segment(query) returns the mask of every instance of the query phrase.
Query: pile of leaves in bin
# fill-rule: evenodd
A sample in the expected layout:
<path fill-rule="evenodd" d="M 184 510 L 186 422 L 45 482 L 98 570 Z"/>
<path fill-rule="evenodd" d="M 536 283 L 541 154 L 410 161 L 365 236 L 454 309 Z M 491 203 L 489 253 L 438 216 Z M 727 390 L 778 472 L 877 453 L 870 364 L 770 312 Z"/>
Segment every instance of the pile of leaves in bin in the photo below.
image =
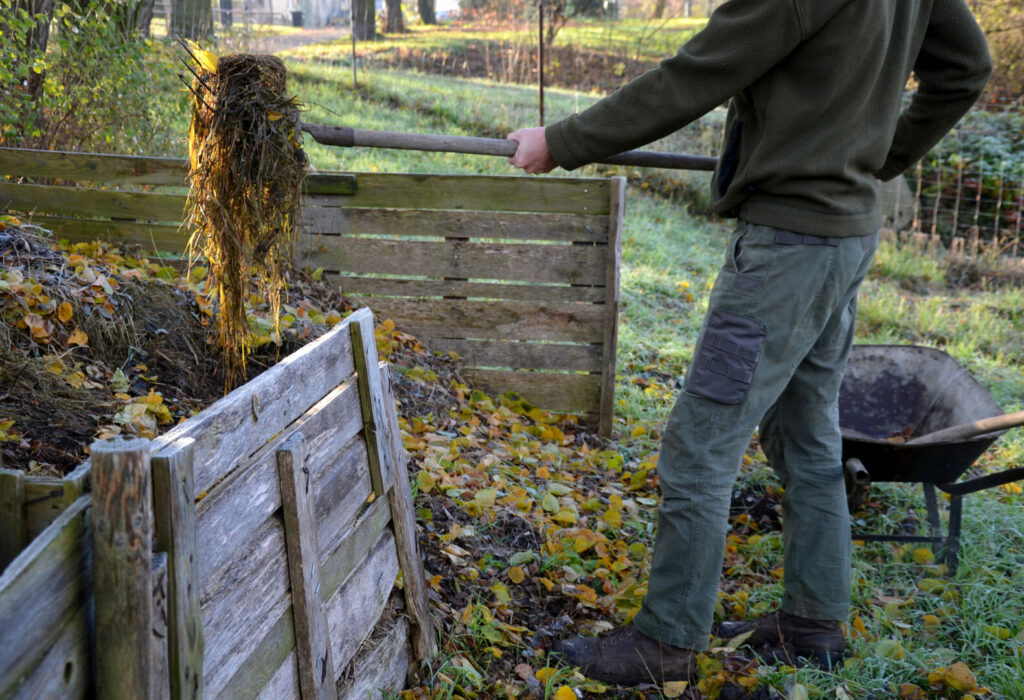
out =
<path fill-rule="evenodd" d="M 657 503 L 656 436 L 637 426 L 630 431 L 633 440 L 603 441 L 575 419 L 541 410 L 513 394 L 494 396 L 475 389 L 462 380 L 458 357 L 436 354 L 385 319 L 377 324 L 377 350 L 391 362 L 404 446 L 409 451 L 422 554 L 440 641 L 440 652 L 401 695 L 406 699 L 429 698 L 755 698 L 810 697 L 823 692 L 794 682 L 791 669 L 768 666 L 719 639 L 699 658 L 696 682 L 621 688 L 589 680 L 546 653 L 553 641 L 568 635 L 598 633 L 629 621 L 644 597 Z M 45 231 L 0 215 L 0 448 L 5 466 L 56 476 L 69 471 L 86 457 L 86 446 L 95 438 L 122 433 L 153 437 L 218 399 L 224 387 L 217 351 L 208 338 L 214 312 L 203 267 L 191 270 L 101 243 L 59 244 Z M 718 614 L 747 619 L 770 610 L 778 600 L 759 591 L 778 591 L 779 492 L 770 487 L 735 494 Z M 255 337 L 250 376 L 330 329 L 350 311 L 344 299 L 315 272 L 290 274 L 279 335 L 265 300 L 251 294 L 247 300 L 247 319 Z M 963 663 L 925 670 L 892 690 L 894 698 L 991 697 Z M 847 635 L 873 641 L 872 621 L 853 615 Z M 833 690 L 836 698 L 873 698 L 841 684 Z M 892 639 L 878 639 L 879 653 L 898 654 L 902 648 Z M 752 470 L 762 461 L 755 442 L 745 461 Z M 901 602 L 884 599 L 876 604 L 898 609 Z"/>

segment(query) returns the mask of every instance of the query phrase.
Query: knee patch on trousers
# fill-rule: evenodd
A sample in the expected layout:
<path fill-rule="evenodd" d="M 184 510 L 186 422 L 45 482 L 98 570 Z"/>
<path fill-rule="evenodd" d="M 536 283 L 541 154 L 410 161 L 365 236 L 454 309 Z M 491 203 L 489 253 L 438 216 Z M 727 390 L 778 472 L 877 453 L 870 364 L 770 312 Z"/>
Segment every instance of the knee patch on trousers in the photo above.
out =
<path fill-rule="evenodd" d="M 720 310 L 712 310 L 708 318 L 708 323 L 687 379 L 686 392 L 724 404 L 738 404 L 743 401 L 748 391 L 761 354 L 766 335 L 766 328 L 759 320 Z"/>

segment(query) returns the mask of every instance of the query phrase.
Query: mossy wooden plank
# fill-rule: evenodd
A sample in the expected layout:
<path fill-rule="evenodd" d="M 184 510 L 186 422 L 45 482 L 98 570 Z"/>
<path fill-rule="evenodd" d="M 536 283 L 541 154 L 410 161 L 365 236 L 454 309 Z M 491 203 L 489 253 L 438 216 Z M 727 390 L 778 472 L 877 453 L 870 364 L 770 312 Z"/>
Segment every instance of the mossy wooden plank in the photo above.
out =
<path fill-rule="evenodd" d="M 279 675 L 280 667 L 292 657 L 295 644 L 293 618 L 290 608 L 279 615 L 273 625 L 252 652 L 242 663 L 216 696 L 241 700 L 255 697 Z M 288 696 L 277 695 L 271 697 L 280 698 Z M 297 682 L 294 687 L 298 690 Z"/>
<path fill-rule="evenodd" d="M 605 283 L 605 246 L 482 243 L 459 240 L 434 242 L 341 236 L 321 236 L 312 245 L 298 246 L 298 259 L 299 266 L 322 267 L 328 270 L 361 274 L 382 274 L 469 279 L 601 285 Z"/>
<path fill-rule="evenodd" d="M 53 216 L 30 213 L 23 218 L 30 222 L 53 232 L 56 239 L 65 238 L 73 242 L 86 242 L 101 239 L 114 243 L 139 245 L 143 250 L 153 252 L 184 252 L 188 236 L 180 229 L 178 224 L 162 224 L 117 220 L 104 220 Z"/>
<path fill-rule="evenodd" d="M 523 372 L 466 368 L 461 373 L 470 385 L 492 394 L 499 394 L 513 390 L 531 403 L 556 413 L 585 413 L 593 411 L 598 405 L 601 387 L 601 375 L 569 374 L 546 372 Z"/>
<path fill-rule="evenodd" d="M 389 529 L 385 529 L 381 536 L 361 562 L 327 603 L 329 633 L 336 670 L 345 669 L 374 627 L 386 605 L 393 589 L 400 569 L 394 537 Z"/>
<path fill-rule="evenodd" d="M 320 194 L 351 195 L 356 191 L 357 183 L 356 178 L 353 174 L 341 173 L 318 172 L 307 174 L 303 180 L 302 191 L 306 194 Z"/>
<path fill-rule="evenodd" d="M 604 302 L 605 315 L 604 326 L 605 336 L 602 343 L 603 357 L 601 372 L 601 391 L 598 411 L 600 415 L 599 434 L 604 437 L 611 437 L 615 407 L 614 398 L 616 379 L 619 296 L 620 271 L 622 264 L 622 233 L 625 202 L 626 180 L 621 177 L 612 178 L 610 191 L 609 236 L 606 259 L 606 278 L 605 288 L 607 296 Z"/>
<path fill-rule="evenodd" d="M 385 614 L 371 635 L 368 643 L 363 647 L 352 661 L 350 672 L 338 682 L 337 700 L 362 700 L 366 698 L 393 697 L 405 687 L 406 678 L 412 662 L 411 650 L 408 643 L 409 625 L 405 617 L 397 614 Z"/>
<path fill-rule="evenodd" d="M 456 352 L 467 367 L 479 367 L 521 369 L 544 369 L 593 372 L 602 370 L 602 349 L 600 345 L 586 344 L 506 342 L 441 338 L 433 338 L 430 342 L 430 349 L 437 352 Z"/>
<path fill-rule="evenodd" d="M 0 698 L 12 695 L 24 684 L 64 630 L 86 604 L 92 586 L 91 577 L 92 546 L 86 523 L 86 513 L 91 504 L 91 497 L 85 496 L 74 502 L 0 574 L 0 630 L 17 630 L 17 634 L 0 633 Z"/>
<path fill-rule="evenodd" d="M 598 343 L 603 339 L 603 307 L 595 304 L 544 304 L 524 302 L 489 302 L 452 299 L 424 300 L 377 298 L 372 301 L 374 311 L 380 319 L 391 319 L 400 330 L 410 333 L 429 345 L 433 338 L 471 338 L 487 340 L 537 340 L 555 342 Z"/>
<path fill-rule="evenodd" d="M 309 234 L 352 234 L 408 236 L 435 236 L 494 239 L 539 240 L 605 243 L 608 238 L 608 216 L 595 215 L 559 214 L 401 209 L 372 209 L 357 207 L 319 207 L 311 204 L 302 210 L 302 229 Z M 403 202 L 395 201 L 393 206 L 401 206 Z"/>
<path fill-rule="evenodd" d="M 45 185 L 31 185 L 0 183 L 0 204 L 12 211 L 52 214 L 120 218 L 134 220 L 140 219 L 148 221 L 178 222 L 182 220 L 185 197 L 181 195 L 135 192 Z"/>
<path fill-rule="evenodd" d="M 0 174 L 22 177 L 42 178 L 103 183 L 161 185 L 185 185 L 186 161 L 182 159 L 148 156 L 136 156 L 65 152 L 10 148 L 0 148 Z"/>
<path fill-rule="evenodd" d="M 360 516 L 355 525 L 339 539 L 339 545 L 324 556 L 321 567 L 322 589 L 324 598 L 329 599 L 364 559 L 372 547 L 380 538 L 391 519 L 391 514 L 386 499 L 376 499 Z"/>
<path fill-rule="evenodd" d="M 24 511 L 29 540 L 34 538 L 53 522 L 54 522 L 67 505 L 64 498 L 64 487 L 61 479 L 50 477 L 27 477 L 25 481 L 25 504 Z"/>
<path fill-rule="evenodd" d="M 25 512 L 25 473 L 20 470 L 0 468 L 0 572 L 23 550 L 29 541 L 29 534 Z"/>
<path fill-rule="evenodd" d="M 0 681 L 0 697 L 16 700 L 38 700 L 42 698 L 58 698 L 65 700 L 92 697 L 90 646 L 90 610 L 83 602 L 65 624 L 23 684 L 11 695 L 6 694 L 4 684 Z"/>
<path fill-rule="evenodd" d="M 349 196 L 310 195 L 309 202 L 314 205 L 372 208 L 442 209 L 578 214 L 604 216 L 609 212 L 609 182 L 603 179 L 511 177 L 506 176 L 362 173 L 355 173 L 357 181 L 356 194 Z"/>
<path fill-rule="evenodd" d="M 373 308 L 375 297 L 452 297 L 482 300 L 495 300 L 561 302 L 570 303 L 580 302 L 599 303 L 607 296 L 603 287 L 532 283 L 510 284 L 447 279 L 401 279 L 329 274 L 328 278 L 337 285 L 340 291 L 352 300 Z"/>

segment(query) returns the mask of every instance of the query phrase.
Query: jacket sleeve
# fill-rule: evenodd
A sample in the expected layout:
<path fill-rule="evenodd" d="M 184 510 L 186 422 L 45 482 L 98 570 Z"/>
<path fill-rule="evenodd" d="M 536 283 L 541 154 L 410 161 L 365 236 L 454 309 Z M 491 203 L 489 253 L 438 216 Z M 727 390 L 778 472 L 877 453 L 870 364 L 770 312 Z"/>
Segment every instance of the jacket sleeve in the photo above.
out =
<path fill-rule="evenodd" d="M 569 170 L 613 154 L 649 143 L 677 130 L 728 100 L 773 66 L 797 46 L 806 31 L 794 0 L 730 0 L 713 13 L 706 27 L 680 48 L 676 55 L 663 61 L 659 66 L 633 80 L 586 110 L 546 127 L 545 134 L 548 146 L 556 163 Z"/>
<path fill-rule="evenodd" d="M 922 157 L 948 132 L 979 98 L 993 68 L 984 35 L 963 0 L 936 0 L 921 49 L 914 64 L 918 87 L 907 107 L 898 119 L 892 144 L 884 164 L 875 174 L 880 180 L 889 180 L 904 172 Z"/>

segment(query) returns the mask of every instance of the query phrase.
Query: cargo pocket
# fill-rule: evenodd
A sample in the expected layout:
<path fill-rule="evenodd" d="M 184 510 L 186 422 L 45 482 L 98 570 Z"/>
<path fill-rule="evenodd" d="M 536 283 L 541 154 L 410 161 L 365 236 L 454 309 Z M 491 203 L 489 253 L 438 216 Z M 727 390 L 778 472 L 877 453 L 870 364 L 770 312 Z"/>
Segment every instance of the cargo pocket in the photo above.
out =
<path fill-rule="evenodd" d="M 741 316 L 720 310 L 713 310 L 709 315 L 707 326 L 688 376 L 686 390 L 690 393 L 724 404 L 738 404 L 743 401 L 750 386 L 762 349 L 766 333 L 764 325 L 756 319 Z"/>

